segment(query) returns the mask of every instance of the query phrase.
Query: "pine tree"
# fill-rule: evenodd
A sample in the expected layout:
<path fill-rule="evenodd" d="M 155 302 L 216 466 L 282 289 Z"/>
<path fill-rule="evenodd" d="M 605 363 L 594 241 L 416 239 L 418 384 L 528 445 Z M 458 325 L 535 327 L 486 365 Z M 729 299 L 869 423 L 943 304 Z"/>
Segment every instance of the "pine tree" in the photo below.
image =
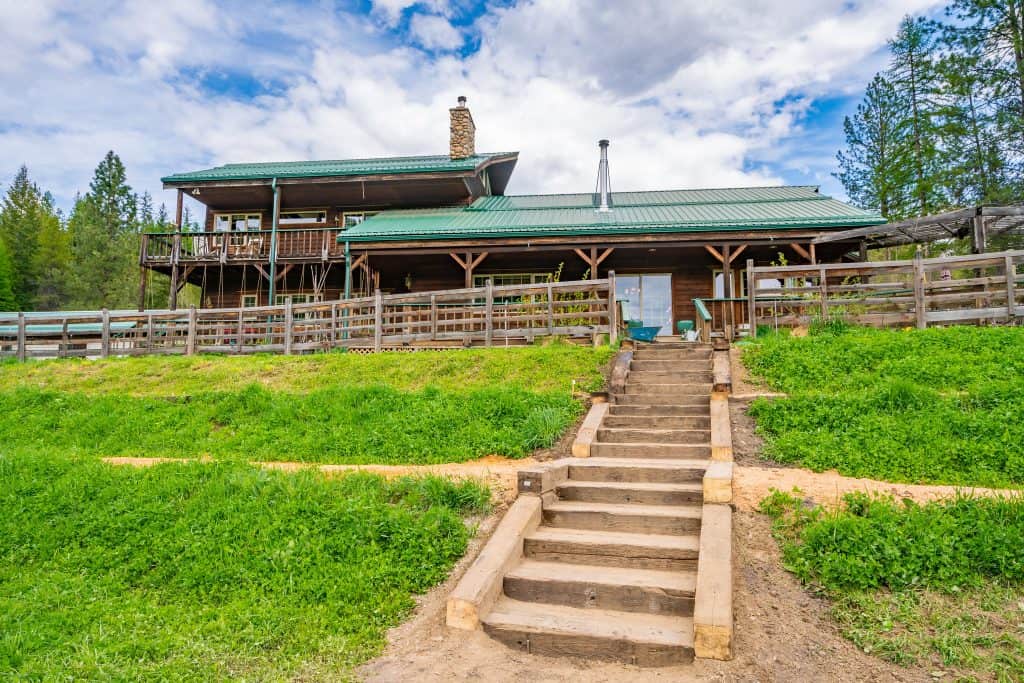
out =
<path fill-rule="evenodd" d="M 894 88 L 882 75 L 877 74 L 866 90 L 864 99 L 853 116 L 843 120 L 847 149 L 837 154 L 840 171 L 836 174 L 852 201 L 863 208 L 878 210 L 887 220 L 902 218 L 908 212 L 906 190 L 907 180 L 898 150 L 902 140 L 900 107 Z"/>
<path fill-rule="evenodd" d="M 30 180 L 27 167 L 23 165 L 19 170 L 0 206 L 0 238 L 6 242 L 12 273 L 12 287 L 18 308 L 24 310 L 31 309 L 35 297 L 37 274 L 35 270 L 40 224 L 43 219 L 42 195 L 38 187 Z"/>
<path fill-rule="evenodd" d="M 39 230 L 35 270 L 37 278 L 37 284 L 34 307 L 39 310 L 59 310 L 64 306 L 67 298 L 69 268 L 71 260 L 70 239 L 67 231 L 62 224 L 61 216 L 53 207 L 52 197 L 48 193 L 43 196 L 43 204 L 46 209 Z"/>
<path fill-rule="evenodd" d="M 93 204 L 94 211 L 101 225 L 111 238 L 120 234 L 136 231 L 136 224 L 138 199 L 127 183 L 126 170 L 120 158 L 112 151 L 108 151 L 104 158 L 97 167 L 90 185 L 90 191 L 87 196 Z"/>
<path fill-rule="evenodd" d="M 944 207 L 939 182 L 941 165 L 939 157 L 938 111 L 940 107 L 938 100 L 938 76 L 935 64 L 937 27 L 934 22 L 923 18 L 914 19 L 908 16 L 903 19 L 896 35 L 889 44 L 893 59 L 887 74 L 902 109 L 904 121 L 900 127 L 905 136 L 898 148 L 898 153 L 910 176 L 910 189 L 914 215 L 928 215 Z"/>
<path fill-rule="evenodd" d="M 0 238 L 0 311 L 10 311 L 19 310 L 13 287 L 14 281 L 14 275 L 13 268 L 9 252 L 4 239 Z"/>

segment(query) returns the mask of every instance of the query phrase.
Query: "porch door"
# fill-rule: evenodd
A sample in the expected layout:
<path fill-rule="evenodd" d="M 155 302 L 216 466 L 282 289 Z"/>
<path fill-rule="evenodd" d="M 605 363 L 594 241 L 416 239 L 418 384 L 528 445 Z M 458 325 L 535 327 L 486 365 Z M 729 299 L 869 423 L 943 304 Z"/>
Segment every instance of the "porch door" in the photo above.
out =
<path fill-rule="evenodd" d="M 623 308 L 626 320 L 643 320 L 644 326 L 661 326 L 660 335 L 674 335 L 672 309 L 672 274 L 638 274 L 634 275 L 624 274 L 616 275 L 616 299 L 623 302 Z"/>

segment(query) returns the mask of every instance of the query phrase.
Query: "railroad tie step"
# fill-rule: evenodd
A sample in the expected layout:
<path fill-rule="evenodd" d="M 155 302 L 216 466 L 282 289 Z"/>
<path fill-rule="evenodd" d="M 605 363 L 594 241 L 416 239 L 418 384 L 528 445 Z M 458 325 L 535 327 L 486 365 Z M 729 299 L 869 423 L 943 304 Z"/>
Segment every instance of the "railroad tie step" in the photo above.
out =
<path fill-rule="evenodd" d="M 603 503 L 558 500 L 545 505 L 542 513 L 544 523 L 550 526 L 583 529 L 621 531 L 632 533 L 641 533 L 685 535 L 699 533 L 702 509 L 698 506 L 681 506 Z"/>
<path fill-rule="evenodd" d="M 696 570 L 699 549 L 699 538 L 696 534 L 684 535 L 674 535 L 590 530 L 541 526 L 524 538 L 524 557 L 540 560 L 603 566 L 681 571 Z"/>
<path fill-rule="evenodd" d="M 597 431 L 597 442 L 618 443 L 649 443 L 695 445 L 710 444 L 710 428 L 704 429 L 635 428 L 615 428 L 603 427 Z"/>
<path fill-rule="evenodd" d="M 586 482 L 667 483 L 698 483 L 702 481 L 708 461 L 699 459 L 671 459 L 667 458 L 646 460 L 639 458 L 604 458 L 594 456 L 569 465 L 568 474 L 569 480 L 575 482 Z"/>
<path fill-rule="evenodd" d="M 624 392 L 628 395 L 640 395 L 663 394 L 675 396 L 709 396 L 712 389 L 712 383 L 675 383 L 667 384 L 635 383 L 627 380 Z M 664 402 L 671 403 L 674 401 L 669 400 Z"/>
<path fill-rule="evenodd" d="M 710 398 L 700 397 L 688 405 L 639 404 L 628 401 L 637 397 L 628 397 L 616 396 L 616 402 L 609 405 L 608 417 L 641 417 L 656 418 L 680 416 L 710 417 Z M 628 399 L 624 403 L 621 399 Z"/>
<path fill-rule="evenodd" d="M 611 503 L 635 503 L 657 505 L 686 505 L 701 504 L 703 500 L 703 487 L 700 482 L 672 483 L 626 482 L 600 482 L 570 479 L 556 487 L 557 496 L 562 500 L 588 502 Z"/>
<path fill-rule="evenodd" d="M 641 614 L 612 610 L 585 609 L 556 605 L 521 602 L 502 595 L 482 622 L 485 632 L 511 647 L 534 654 L 553 656 L 573 656 L 621 662 L 644 666 L 661 666 L 688 662 L 693 660 L 693 623 L 690 617 Z"/>
<path fill-rule="evenodd" d="M 586 609 L 615 610 L 634 613 L 692 616 L 696 581 L 696 571 L 674 571 L 603 566 L 546 561 L 527 558 L 505 575 L 503 582 L 504 594 L 514 600 L 567 606 Z"/>
<path fill-rule="evenodd" d="M 682 408 L 697 407 L 708 410 L 710 403 L 710 395 L 706 392 L 699 394 L 629 393 L 628 393 L 614 395 L 613 399 L 615 406 L 657 406 L 661 408 L 675 409 Z"/>
<path fill-rule="evenodd" d="M 711 458 L 710 444 L 695 445 L 688 444 L 640 443 L 599 442 L 592 443 L 590 456 L 608 458 L 667 458 L 676 459 Z"/>
<path fill-rule="evenodd" d="M 665 429 L 710 430 L 710 417 L 701 415 L 669 415 L 653 416 L 640 414 L 636 415 L 609 413 L 601 423 L 602 428 L 647 429 Z"/>

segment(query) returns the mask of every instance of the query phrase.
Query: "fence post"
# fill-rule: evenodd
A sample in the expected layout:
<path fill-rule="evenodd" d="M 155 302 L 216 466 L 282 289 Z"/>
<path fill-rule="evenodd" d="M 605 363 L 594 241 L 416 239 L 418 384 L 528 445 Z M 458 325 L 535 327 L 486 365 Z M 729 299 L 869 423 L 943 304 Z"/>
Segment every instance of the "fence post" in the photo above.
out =
<path fill-rule="evenodd" d="M 922 251 L 919 248 L 915 253 L 913 261 L 914 293 L 915 303 L 916 323 L 917 329 L 925 329 L 927 325 L 926 302 L 925 297 L 923 261 Z"/>
<path fill-rule="evenodd" d="M 337 304 L 332 304 L 331 309 L 331 332 L 330 339 L 332 348 L 337 345 L 337 331 L 338 325 Z"/>
<path fill-rule="evenodd" d="M 107 358 L 110 354 L 110 318 L 108 309 L 104 308 L 101 311 L 101 358 Z"/>
<path fill-rule="evenodd" d="M 1007 297 L 1007 312 L 1008 316 L 1011 320 L 1015 318 L 1016 314 L 1016 285 L 1015 281 L 1016 275 L 1016 265 L 1011 255 L 1004 256 Z"/>
<path fill-rule="evenodd" d="M 187 330 L 186 347 L 186 355 L 194 355 L 197 347 L 197 317 L 195 305 L 190 305 L 188 316 Z"/>
<path fill-rule="evenodd" d="M 243 316 L 244 309 L 240 306 L 238 311 L 237 320 L 236 352 L 241 355 L 244 344 L 244 314 Z"/>
<path fill-rule="evenodd" d="M 437 336 L 438 322 L 438 312 L 436 295 L 432 294 L 430 298 L 430 319 L 431 341 L 435 341 Z"/>
<path fill-rule="evenodd" d="M 757 336 L 756 290 L 758 281 L 754 270 L 755 268 L 753 259 L 747 259 L 747 268 L 746 266 L 747 280 L 748 315 L 749 337 L 753 339 Z"/>
<path fill-rule="evenodd" d="M 821 317 L 823 322 L 827 320 L 829 315 L 828 310 L 828 295 L 825 269 L 822 266 L 819 270 L 819 292 L 821 313 Z"/>
<path fill-rule="evenodd" d="M 294 319 L 292 297 L 288 297 L 285 302 L 285 316 L 284 337 L 283 341 L 284 347 L 284 354 L 289 356 L 292 352 L 293 330 Z"/>
<path fill-rule="evenodd" d="M 68 357 L 69 351 L 69 338 L 68 321 L 66 317 L 62 321 L 61 345 L 58 356 L 64 358 Z"/>
<path fill-rule="evenodd" d="M 608 319 L 609 327 L 609 344 L 615 344 L 618 336 L 618 313 L 616 297 L 616 278 L 614 270 L 608 270 L 609 294 L 608 298 L 609 304 Z"/>
<path fill-rule="evenodd" d="M 382 347 L 383 325 L 383 303 L 381 291 L 376 288 L 375 293 L 374 328 L 374 352 L 380 352 Z"/>
<path fill-rule="evenodd" d="M 493 282 L 492 278 L 487 278 L 485 286 L 485 347 L 491 347 L 493 342 Z"/>
<path fill-rule="evenodd" d="M 18 312 L 17 333 L 17 339 L 16 356 L 18 361 L 25 361 L 27 357 L 26 324 L 26 320 L 24 312 Z"/>
<path fill-rule="evenodd" d="M 553 286 L 551 282 L 547 282 L 547 327 L 548 335 L 551 336 L 554 334 L 554 309 L 553 290 Z"/>

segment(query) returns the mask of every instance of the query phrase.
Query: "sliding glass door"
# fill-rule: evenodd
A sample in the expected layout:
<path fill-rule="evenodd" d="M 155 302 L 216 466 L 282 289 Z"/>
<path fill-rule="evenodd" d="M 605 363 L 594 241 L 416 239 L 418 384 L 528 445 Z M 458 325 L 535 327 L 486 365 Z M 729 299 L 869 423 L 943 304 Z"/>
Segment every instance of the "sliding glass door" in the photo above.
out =
<path fill-rule="evenodd" d="M 623 302 L 623 308 L 626 319 L 643 321 L 644 326 L 662 327 L 659 334 L 666 335 L 673 334 L 671 283 L 672 279 L 671 274 L 645 274 L 633 275 L 624 274 L 616 276 L 616 299 Z"/>

